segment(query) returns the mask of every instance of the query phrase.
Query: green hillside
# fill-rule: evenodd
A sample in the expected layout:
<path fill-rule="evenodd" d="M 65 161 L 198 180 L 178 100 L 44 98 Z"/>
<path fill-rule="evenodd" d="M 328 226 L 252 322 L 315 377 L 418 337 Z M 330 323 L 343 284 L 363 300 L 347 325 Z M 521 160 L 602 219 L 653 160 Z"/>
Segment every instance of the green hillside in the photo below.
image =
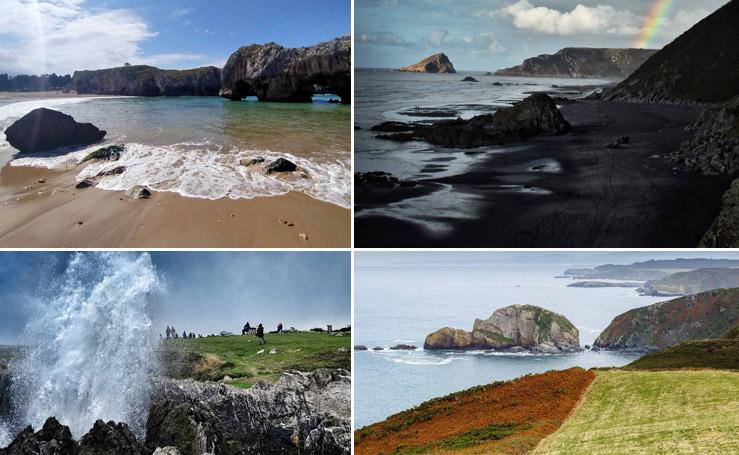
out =
<path fill-rule="evenodd" d="M 233 380 L 225 380 L 231 385 L 247 388 L 260 380 L 274 381 L 282 372 L 289 370 L 310 371 L 320 368 L 342 368 L 350 370 L 351 364 L 351 333 L 345 333 L 341 336 L 330 335 L 326 333 L 304 332 L 265 335 L 268 345 L 259 346 L 255 336 L 223 336 L 163 341 L 163 348 L 160 352 L 165 375 L 177 378 L 191 378 L 207 381 L 222 381 L 227 376 Z"/>

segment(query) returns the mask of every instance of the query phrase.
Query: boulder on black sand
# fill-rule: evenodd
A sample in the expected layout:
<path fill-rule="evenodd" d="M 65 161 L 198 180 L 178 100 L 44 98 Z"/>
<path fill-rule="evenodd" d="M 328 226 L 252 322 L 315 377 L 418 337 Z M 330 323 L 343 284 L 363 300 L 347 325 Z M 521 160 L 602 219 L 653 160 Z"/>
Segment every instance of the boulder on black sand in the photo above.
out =
<path fill-rule="evenodd" d="M 39 152 L 64 147 L 79 145 L 87 145 L 100 141 L 107 133 L 90 123 L 77 123 L 72 116 L 53 110 L 45 108 L 39 108 L 30 112 L 15 122 L 5 130 L 6 138 L 10 145 L 22 152 L 29 153 Z"/>

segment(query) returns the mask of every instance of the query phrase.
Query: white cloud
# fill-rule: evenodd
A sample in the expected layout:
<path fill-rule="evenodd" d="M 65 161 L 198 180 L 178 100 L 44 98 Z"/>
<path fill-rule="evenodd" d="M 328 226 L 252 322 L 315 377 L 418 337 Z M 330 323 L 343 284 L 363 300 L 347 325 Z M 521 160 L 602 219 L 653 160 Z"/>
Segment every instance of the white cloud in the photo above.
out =
<path fill-rule="evenodd" d="M 570 35 L 580 33 L 601 33 L 631 35 L 638 33 L 643 19 L 639 16 L 629 11 L 616 10 L 612 6 L 602 5 L 590 7 L 579 4 L 570 11 L 561 11 L 546 7 L 536 7 L 527 0 L 520 0 L 504 7 L 498 12 L 513 18 L 513 23 L 517 28 L 533 30 L 549 34 Z"/>
<path fill-rule="evenodd" d="M 0 72 L 21 73 L 70 73 L 76 70 L 121 66 L 124 62 L 137 63 L 163 63 L 171 65 L 179 61 L 189 61 L 197 59 L 194 54 L 166 54 L 143 56 L 140 46 L 142 42 L 156 36 L 144 19 L 132 11 L 123 9 L 103 10 L 86 8 L 83 0 L 0 0 Z"/>
<path fill-rule="evenodd" d="M 360 33 L 355 36 L 358 43 L 380 45 L 388 46 L 405 47 L 413 46 L 413 44 L 398 34 L 391 32 L 379 32 L 375 33 Z"/>

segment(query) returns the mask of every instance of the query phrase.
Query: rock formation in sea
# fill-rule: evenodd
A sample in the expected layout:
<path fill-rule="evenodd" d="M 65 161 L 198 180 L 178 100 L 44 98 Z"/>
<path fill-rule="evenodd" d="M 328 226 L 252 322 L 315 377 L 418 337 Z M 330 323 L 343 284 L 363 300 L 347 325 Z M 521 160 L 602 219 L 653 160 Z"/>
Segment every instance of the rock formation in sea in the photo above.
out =
<path fill-rule="evenodd" d="M 221 70 L 212 66 L 183 70 L 165 70 L 145 65 L 128 66 L 96 70 L 75 71 L 72 80 L 72 88 L 81 94 L 92 94 L 130 96 L 217 96 L 221 86 Z"/>
<path fill-rule="evenodd" d="M 351 99 L 351 40 L 348 35 L 333 40 L 302 48 L 286 48 L 276 43 L 256 44 L 241 47 L 230 56 L 222 72 L 220 96 L 233 100 L 240 100 L 248 96 L 255 96 L 262 101 L 299 102 L 311 102 L 314 93 L 331 93 L 340 96 L 343 104 L 349 104 Z"/>
<path fill-rule="evenodd" d="M 525 59 L 521 65 L 496 71 L 494 75 L 506 76 L 546 77 L 569 78 L 583 78 L 624 79 L 637 69 L 650 57 L 658 51 L 651 49 L 592 48 L 564 48 L 553 54 L 543 54 L 536 57 Z"/>
<path fill-rule="evenodd" d="M 719 288 L 734 288 L 739 287 L 739 269 L 735 268 L 705 268 L 689 271 L 676 273 L 660 279 L 647 281 L 639 290 L 642 294 L 659 296 L 672 295 L 688 295 L 695 294 Z"/>
<path fill-rule="evenodd" d="M 86 145 L 100 141 L 107 133 L 90 123 L 77 123 L 72 116 L 53 110 L 45 108 L 39 108 L 33 110 L 16 121 L 5 130 L 6 139 L 10 145 L 22 152 L 30 153 L 77 145 Z"/>
<path fill-rule="evenodd" d="M 405 72 L 434 73 L 457 73 L 452 63 L 444 53 L 438 53 L 427 57 L 415 64 L 403 67 L 398 71 Z"/>
<path fill-rule="evenodd" d="M 651 57 L 625 80 L 607 94 L 604 98 L 613 100 L 644 102 L 695 103 L 716 103 L 725 102 L 739 94 L 739 72 L 735 70 L 739 65 L 739 32 L 739 1 L 732 0 L 699 22 Z"/>
<path fill-rule="evenodd" d="M 531 137 L 544 134 L 553 135 L 562 134 L 571 130 L 571 126 L 563 117 L 553 100 L 545 93 L 536 93 L 512 107 L 499 110 L 495 113 L 476 116 L 468 120 L 461 119 L 441 121 L 428 125 L 393 122 L 393 131 L 406 131 L 388 135 L 377 136 L 379 138 L 400 141 L 420 140 L 447 147 L 470 148 L 519 142 Z M 376 131 L 381 131 L 386 123 L 371 128 Z"/>
<path fill-rule="evenodd" d="M 158 447 L 175 446 L 184 455 L 199 455 L 205 453 L 247 453 L 272 454 L 297 453 L 350 454 L 351 427 L 350 416 L 351 388 L 349 372 L 341 370 L 318 370 L 312 373 L 287 372 L 274 384 L 260 383 L 247 390 L 220 384 L 207 384 L 191 380 L 162 380 L 156 385 L 148 420 L 145 445 L 152 451 Z"/>
<path fill-rule="evenodd" d="M 576 352 L 581 350 L 579 343 L 579 330 L 562 315 L 534 305 L 512 305 L 496 310 L 487 320 L 475 319 L 472 332 L 446 327 L 427 335 L 424 345 L 424 349 L 457 349 L 461 350 L 478 349 L 511 350 L 523 349 L 534 352 L 549 353 Z"/>
<path fill-rule="evenodd" d="M 739 323 L 739 288 L 717 289 L 630 310 L 616 317 L 606 329 L 597 337 L 594 346 L 600 349 L 642 351 L 660 350 L 678 343 L 689 340 L 718 338 Z"/>

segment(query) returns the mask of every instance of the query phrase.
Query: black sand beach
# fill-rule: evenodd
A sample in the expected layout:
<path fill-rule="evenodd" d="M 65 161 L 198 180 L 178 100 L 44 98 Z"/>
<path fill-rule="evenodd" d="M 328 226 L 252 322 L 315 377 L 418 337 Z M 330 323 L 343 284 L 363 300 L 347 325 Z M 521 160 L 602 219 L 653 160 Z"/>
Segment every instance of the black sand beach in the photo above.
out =
<path fill-rule="evenodd" d="M 573 132 L 560 136 L 535 138 L 516 146 L 513 151 L 481 155 L 479 162 L 467 173 L 441 178 L 424 179 L 415 187 L 384 188 L 355 185 L 355 247 L 695 247 L 718 213 L 722 195 L 732 180 L 727 176 L 707 176 L 680 170 L 666 157 L 691 135 L 686 129 L 700 112 L 699 108 L 681 106 L 638 104 L 598 101 L 586 101 L 562 106 L 561 111 L 573 127 Z M 451 228 L 435 231 L 424 227 L 424 223 L 382 215 L 374 210 L 369 214 L 363 210 L 384 207 L 439 190 L 468 193 L 476 208 L 469 207 L 473 217 L 442 220 Z M 629 136 L 629 143 L 614 149 L 605 146 L 621 136 Z M 549 163 L 553 168 L 539 168 L 543 163 Z"/>

